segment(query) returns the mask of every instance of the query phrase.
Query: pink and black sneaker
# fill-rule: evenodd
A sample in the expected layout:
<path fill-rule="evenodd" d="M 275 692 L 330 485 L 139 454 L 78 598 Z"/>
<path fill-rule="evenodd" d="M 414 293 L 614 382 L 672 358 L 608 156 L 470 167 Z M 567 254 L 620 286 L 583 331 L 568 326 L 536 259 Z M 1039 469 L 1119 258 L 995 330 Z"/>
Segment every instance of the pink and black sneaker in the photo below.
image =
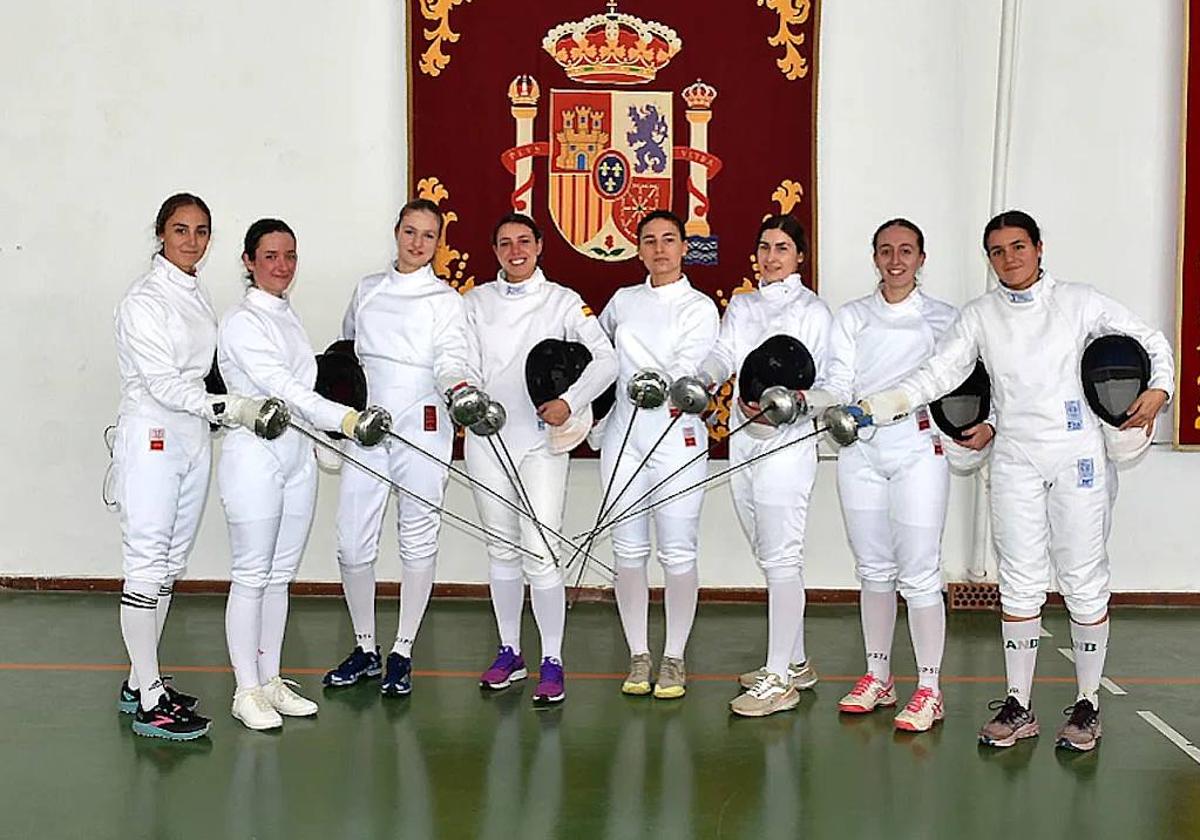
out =
<path fill-rule="evenodd" d="M 482 675 L 480 679 L 481 688 L 493 690 L 501 690 L 510 686 L 513 682 L 525 679 L 528 674 L 525 662 L 520 654 L 514 652 L 510 646 L 501 646 L 495 659 L 491 665 Z"/>
<path fill-rule="evenodd" d="M 173 701 L 169 695 L 164 692 L 155 706 L 149 710 L 137 708 L 132 726 L 133 731 L 139 735 L 178 741 L 192 740 L 202 737 L 208 733 L 210 726 L 210 720 L 193 712 Z"/>

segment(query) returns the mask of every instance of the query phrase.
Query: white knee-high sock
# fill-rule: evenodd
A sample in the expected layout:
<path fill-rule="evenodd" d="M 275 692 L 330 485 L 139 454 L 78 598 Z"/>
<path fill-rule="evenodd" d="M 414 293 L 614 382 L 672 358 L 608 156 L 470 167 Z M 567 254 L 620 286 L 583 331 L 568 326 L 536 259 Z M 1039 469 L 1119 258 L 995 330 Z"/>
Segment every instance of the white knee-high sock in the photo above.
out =
<path fill-rule="evenodd" d="M 624 632 L 631 655 L 645 654 L 649 653 L 648 640 L 648 621 L 649 595 L 648 578 L 646 564 L 649 558 L 644 556 L 639 564 L 635 559 L 627 565 L 619 559 L 617 562 L 614 589 L 618 610 Z"/>
<path fill-rule="evenodd" d="M 173 594 L 173 582 L 160 585 L 158 592 L 158 599 L 156 609 L 156 645 L 160 643 Z M 128 683 L 131 689 L 136 690 L 140 687 L 131 662 L 130 673 Z"/>
<path fill-rule="evenodd" d="M 258 670 L 258 655 L 261 637 L 261 617 L 263 590 L 234 582 L 230 586 L 225 619 L 227 643 L 238 690 L 256 687 L 262 684 Z"/>
<path fill-rule="evenodd" d="M 491 562 L 489 573 L 489 584 L 493 609 L 497 625 L 501 646 L 511 647 L 518 655 L 521 651 L 520 635 L 524 596 L 524 583 L 520 567 L 504 563 Z"/>
<path fill-rule="evenodd" d="M 562 662 L 562 644 L 564 635 L 566 602 L 563 578 L 561 572 L 556 571 L 530 578 L 530 594 L 533 612 L 541 638 L 541 656 L 545 658 L 550 657 Z"/>
<path fill-rule="evenodd" d="M 807 657 L 805 641 L 805 625 L 804 618 L 806 606 L 806 595 L 803 572 L 802 568 L 799 572 L 800 578 L 799 603 L 798 609 L 801 619 L 798 625 L 791 655 L 790 662 L 798 664 L 807 662 Z"/>
<path fill-rule="evenodd" d="M 258 661 L 258 675 L 262 685 L 280 675 L 282 649 L 289 608 L 289 594 L 290 582 L 281 581 L 269 583 L 263 593 L 260 610 L 260 623 Z"/>
<path fill-rule="evenodd" d="M 158 666 L 156 613 L 158 585 L 126 581 L 123 587 L 120 610 L 120 621 L 122 633 L 137 685 L 141 687 L 140 701 L 143 709 L 148 710 L 156 705 L 163 692 Z"/>
<path fill-rule="evenodd" d="M 1106 617 L 1103 622 L 1096 624 L 1078 624 L 1072 620 L 1070 626 L 1074 652 L 1078 691 L 1077 700 L 1088 699 L 1095 708 L 1099 708 L 1099 688 L 1106 656 L 1110 622 Z"/>
<path fill-rule="evenodd" d="M 405 563 L 403 567 L 403 578 L 400 591 L 399 620 L 397 634 L 392 651 L 406 657 L 411 657 L 415 639 L 428 606 L 434 582 L 436 570 L 435 555 L 415 563 Z"/>
<path fill-rule="evenodd" d="M 369 653 L 374 651 L 376 647 L 375 608 L 376 579 L 374 563 L 357 565 L 341 565 L 340 569 L 343 588 L 355 635 L 355 643 Z"/>
<path fill-rule="evenodd" d="M 1002 635 L 1004 647 L 1005 664 L 1008 687 L 1007 694 L 1014 697 L 1026 708 L 1031 708 L 1031 692 L 1041 631 L 1040 616 L 1031 620 L 1019 621 L 1002 621 Z"/>
<path fill-rule="evenodd" d="M 939 595 L 938 603 L 926 606 L 908 607 L 908 623 L 918 671 L 918 686 L 930 688 L 935 691 L 940 690 L 940 667 L 944 651 L 946 621 L 944 607 Z"/>
<path fill-rule="evenodd" d="M 768 592 L 768 640 L 766 668 L 787 682 L 787 667 L 794 652 L 797 635 L 802 633 L 804 602 L 804 591 L 799 569 L 792 567 L 780 568 L 769 568 L 765 570 Z"/>
<path fill-rule="evenodd" d="M 664 566 L 666 634 L 664 649 L 664 657 L 683 659 L 687 643 L 694 622 L 698 596 L 698 571 L 694 563 L 687 563 L 684 568 L 669 566 Z"/>
<path fill-rule="evenodd" d="M 865 582 L 861 592 L 861 617 L 868 672 L 872 674 L 879 680 L 885 682 L 891 678 L 890 660 L 897 610 L 896 596 L 894 589 L 870 588 Z"/>

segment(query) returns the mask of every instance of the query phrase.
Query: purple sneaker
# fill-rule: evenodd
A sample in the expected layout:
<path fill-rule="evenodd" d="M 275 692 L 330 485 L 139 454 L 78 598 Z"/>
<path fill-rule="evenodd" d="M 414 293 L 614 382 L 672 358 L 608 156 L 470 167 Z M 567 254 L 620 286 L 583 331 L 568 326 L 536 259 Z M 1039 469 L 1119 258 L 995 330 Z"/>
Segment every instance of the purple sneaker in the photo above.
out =
<path fill-rule="evenodd" d="M 565 698 L 564 676 L 562 664 L 556 659 L 547 657 L 542 660 L 539 671 L 539 680 L 533 695 L 533 702 L 535 706 L 547 706 L 562 702 Z"/>
<path fill-rule="evenodd" d="M 510 646 L 501 646 L 493 663 L 482 675 L 480 679 L 481 688 L 500 690 L 508 687 L 512 682 L 525 679 L 527 675 L 526 665 L 521 655 L 514 652 Z"/>

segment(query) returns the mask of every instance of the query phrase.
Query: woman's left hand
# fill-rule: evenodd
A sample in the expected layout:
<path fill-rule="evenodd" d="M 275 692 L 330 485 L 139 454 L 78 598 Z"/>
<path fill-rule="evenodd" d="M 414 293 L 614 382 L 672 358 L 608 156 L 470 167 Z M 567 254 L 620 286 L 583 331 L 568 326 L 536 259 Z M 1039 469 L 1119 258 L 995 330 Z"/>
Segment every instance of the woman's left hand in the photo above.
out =
<path fill-rule="evenodd" d="M 1119 428 L 1123 430 L 1140 427 L 1145 429 L 1145 435 L 1150 436 L 1155 418 L 1168 399 L 1167 393 L 1160 389 L 1149 389 L 1138 396 L 1128 409 L 1129 419 Z"/>
<path fill-rule="evenodd" d="M 537 410 L 538 417 L 548 425 L 556 427 L 563 425 L 571 417 L 571 410 L 569 404 L 561 398 L 557 398 L 541 405 Z"/>

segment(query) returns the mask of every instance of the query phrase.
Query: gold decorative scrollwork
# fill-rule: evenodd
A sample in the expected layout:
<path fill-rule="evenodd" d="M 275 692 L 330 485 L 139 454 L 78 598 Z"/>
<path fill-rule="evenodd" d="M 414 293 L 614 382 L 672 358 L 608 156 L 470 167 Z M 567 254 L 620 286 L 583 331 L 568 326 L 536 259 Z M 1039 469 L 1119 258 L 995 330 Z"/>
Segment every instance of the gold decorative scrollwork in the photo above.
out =
<path fill-rule="evenodd" d="M 459 40 L 460 34 L 451 30 L 449 23 L 450 12 L 456 7 L 472 0 L 420 0 L 420 9 L 423 19 L 436 23 L 435 29 L 423 29 L 424 39 L 431 43 L 420 57 L 419 64 L 420 70 L 427 75 L 437 77 L 450 61 L 450 56 L 443 52 L 443 44 L 453 44 Z"/>
<path fill-rule="evenodd" d="M 442 210 L 443 221 L 442 228 L 432 265 L 434 272 L 462 294 L 475 287 L 474 276 L 465 277 L 470 254 L 453 249 L 448 243 L 448 233 L 451 225 L 458 220 L 457 214 L 450 210 Z M 449 192 L 439 179 L 433 176 L 418 180 L 418 197 L 432 202 L 437 205 L 449 198 Z"/>
<path fill-rule="evenodd" d="M 803 186 L 797 182 L 788 179 L 781 182 L 772 194 L 771 199 L 780 205 L 780 214 L 789 214 L 793 209 L 803 199 Z"/>
<path fill-rule="evenodd" d="M 769 46 L 784 47 L 784 56 L 775 61 L 787 80 L 798 80 L 808 75 L 808 61 L 798 50 L 805 43 L 805 35 L 798 31 L 793 31 L 793 27 L 798 28 L 808 21 L 811 13 L 811 0 L 756 0 L 757 4 L 777 13 L 779 17 L 779 24 L 776 34 L 767 38 Z"/>

